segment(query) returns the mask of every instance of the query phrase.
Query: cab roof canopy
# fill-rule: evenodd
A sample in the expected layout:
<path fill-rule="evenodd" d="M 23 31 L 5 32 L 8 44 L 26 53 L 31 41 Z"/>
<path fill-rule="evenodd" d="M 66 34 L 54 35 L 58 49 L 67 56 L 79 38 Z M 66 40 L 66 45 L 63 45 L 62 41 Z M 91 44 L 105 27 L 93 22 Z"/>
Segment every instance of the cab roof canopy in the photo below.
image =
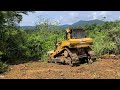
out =
<path fill-rule="evenodd" d="M 76 32 L 80 32 L 78 31 L 83 32 L 86 31 L 82 28 L 74 28 L 76 29 L 72 28 L 68 28 L 71 30 L 73 31 L 71 32 L 75 31 Z"/>

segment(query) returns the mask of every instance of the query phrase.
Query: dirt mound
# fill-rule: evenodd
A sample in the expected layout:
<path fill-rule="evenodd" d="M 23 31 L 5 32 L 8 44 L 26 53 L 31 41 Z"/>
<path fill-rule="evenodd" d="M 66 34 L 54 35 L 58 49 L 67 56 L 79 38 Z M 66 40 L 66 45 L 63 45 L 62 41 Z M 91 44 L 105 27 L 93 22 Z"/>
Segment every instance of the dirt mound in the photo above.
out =
<path fill-rule="evenodd" d="M 119 57 L 113 54 L 106 54 L 104 55 L 100 58 L 105 59 L 113 59 L 118 60 L 119 58 Z"/>
<path fill-rule="evenodd" d="M 1 76 L 0 78 L 13 79 L 120 79 L 120 60 L 108 59 L 101 59 L 91 64 L 82 64 L 79 66 L 75 67 L 71 67 L 68 65 L 60 65 L 53 63 L 36 62 L 32 62 L 21 64 L 16 65 L 12 65 L 9 67 L 10 69 L 11 70 L 5 73 L 0 75 Z"/>

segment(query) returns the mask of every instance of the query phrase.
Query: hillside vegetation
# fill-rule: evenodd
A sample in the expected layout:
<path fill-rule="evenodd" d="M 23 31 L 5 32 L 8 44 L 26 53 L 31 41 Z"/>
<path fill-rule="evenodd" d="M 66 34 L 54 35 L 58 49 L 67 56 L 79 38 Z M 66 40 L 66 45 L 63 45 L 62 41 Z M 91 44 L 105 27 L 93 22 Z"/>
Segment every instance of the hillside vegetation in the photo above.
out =
<path fill-rule="evenodd" d="M 30 29 L 24 30 L 23 29 L 18 27 L 18 25 L 22 19 L 22 14 L 26 14 L 29 12 L 19 11 L 0 11 L 0 56 L 1 64 L 0 68 L 1 72 L 5 72 L 7 69 L 5 68 L 9 67 L 6 65 L 13 63 L 17 61 L 21 61 L 38 60 L 47 60 L 47 51 L 52 50 L 55 48 L 55 38 L 58 37 L 58 41 L 60 41 L 64 40 L 64 29 L 60 29 L 59 27 L 49 27 L 50 21 L 46 20 L 45 19 L 44 23 L 36 25 L 35 29 L 33 30 Z M 94 43 L 93 47 L 92 47 L 98 57 L 105 54 L 114 54 L 119 55 L 120 51 L 120 21 L 115 21 L 117 22 L 107 22 L 100 24 L 96 24 L 88 25 L 84 26 L 84 30 L 85 29 L 88 36 L 94 39 Z"/>

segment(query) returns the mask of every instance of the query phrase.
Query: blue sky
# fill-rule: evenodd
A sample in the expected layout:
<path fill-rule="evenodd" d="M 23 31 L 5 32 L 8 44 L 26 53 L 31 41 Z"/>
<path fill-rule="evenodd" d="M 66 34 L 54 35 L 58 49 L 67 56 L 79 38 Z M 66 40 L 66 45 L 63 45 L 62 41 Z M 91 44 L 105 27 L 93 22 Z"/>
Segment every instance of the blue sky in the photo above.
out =
<path fill-rule="evenodd" d="M 68 24 L 72 24 L 80 20 L 84 20 L 89 21 L 87 20 L 92 20 L 96 19 L 103 20 L 103 17 L 107 17 L 106 18 L 105 20 L 107 21 L 111 21 L 120 20 L 120 11 L 35 11 L 34 13 L 30 13 L 27 15 L 23 15 L 23 19 L 21 23 L 20 22 L 20 26 L 33 26 L 37 24 L 35 23 L 41 22 L 44 20 L 42 19 L 47 19 L 52 22 L 54 23 L 52 24 L 57 24 L 54 22 L 58 22 L 56 23 L 60 25 Z"/>

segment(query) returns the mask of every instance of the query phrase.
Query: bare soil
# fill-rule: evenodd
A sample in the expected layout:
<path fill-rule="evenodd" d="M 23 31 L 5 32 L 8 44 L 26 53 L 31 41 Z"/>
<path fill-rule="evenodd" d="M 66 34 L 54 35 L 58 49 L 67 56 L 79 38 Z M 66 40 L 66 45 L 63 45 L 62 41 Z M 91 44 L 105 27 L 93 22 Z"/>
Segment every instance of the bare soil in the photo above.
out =
<path fill-rule="evenodd" d="M 72 67 L 68 65 L 61 65 L 53 63 L 48 63 L 36 61 L 33 61 L 26 63 L 15 65 L 10 65 L 9 67 L 9 71 L 3 74 L 0 74 L 0 78 L 3 79 L 120 79 L 120 59 L 110 59 L 106 58 L 108 59 L 100 59 L 95 62 L 91 64 L 86 64 L 86 63 L 79 65 L 81 66 Z"/>

